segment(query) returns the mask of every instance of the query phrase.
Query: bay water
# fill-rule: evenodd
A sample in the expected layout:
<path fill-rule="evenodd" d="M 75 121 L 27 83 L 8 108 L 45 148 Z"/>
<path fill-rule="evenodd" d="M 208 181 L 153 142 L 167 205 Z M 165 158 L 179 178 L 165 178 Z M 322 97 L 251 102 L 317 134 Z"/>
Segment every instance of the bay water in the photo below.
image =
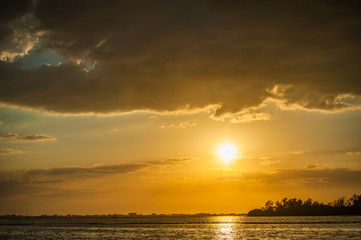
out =
<path fill-rule="evenodd" d="M 361 239 L 361 216 L 341 216 L 297 217 L 258 217 L 236 216 L 207 216 L 203 217 L 189 216 L 181 216 L 179 217 L 26 217 L 4 217 L 0 218 L 0 239 L 117 239 L 296 239 L 338 239 Z"/>

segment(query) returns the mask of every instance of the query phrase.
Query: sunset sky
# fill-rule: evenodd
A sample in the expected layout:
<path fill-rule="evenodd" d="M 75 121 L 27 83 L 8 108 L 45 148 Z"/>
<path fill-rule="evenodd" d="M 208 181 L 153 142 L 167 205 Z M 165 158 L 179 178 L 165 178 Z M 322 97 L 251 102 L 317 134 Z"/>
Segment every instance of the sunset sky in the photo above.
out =
<path fill-rule="evenodd" d="M 52 214 L 165 213 L 230 212 L 243 213 L 263 205 L 266 201 L 294 197 L 329 202 L 341 196 L 350 196 L 361 191 L 361 2 L 356 0 L 244 1 L 203 0 L 183 1 L 158 0 L 154 1 L 9 0 L 0 2 L 0 214 Z"/>

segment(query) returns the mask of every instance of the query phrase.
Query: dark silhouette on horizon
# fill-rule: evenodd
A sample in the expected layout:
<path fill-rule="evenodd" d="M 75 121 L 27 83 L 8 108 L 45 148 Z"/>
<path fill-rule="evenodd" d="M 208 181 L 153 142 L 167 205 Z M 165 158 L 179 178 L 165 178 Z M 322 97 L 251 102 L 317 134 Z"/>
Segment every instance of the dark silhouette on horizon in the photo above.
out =
<path fill-rule="evenodd" d="M 313 216 L 336 215 L 361 215 L 361 195 L 354 194 L 351 198 L 347 199 L 344 197 L 339 198 L 331 203 L 325 204 L 321 202 L 315 201 L 309 198 L 305 201 L 298 199 L 294 198 L 290 199 L 285 198 L 280 201 L 273 202 L 269 200 L 265 204 L 265 206 L 260 209 L 254 209 L 248 212 L 247 216 Z"/>

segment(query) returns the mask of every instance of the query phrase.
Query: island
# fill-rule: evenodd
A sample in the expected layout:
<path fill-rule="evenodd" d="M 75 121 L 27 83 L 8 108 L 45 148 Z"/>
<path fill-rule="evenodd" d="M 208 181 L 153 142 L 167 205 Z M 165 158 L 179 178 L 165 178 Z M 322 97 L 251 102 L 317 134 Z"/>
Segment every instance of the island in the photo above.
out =
<path fill-rule="evenodd" d="M 347 199 L 344 197 L 339 198 L 333 202 L 325 204 L 321 202 L 315 201 L 309 198 L 305 201 L 295 198 L 290 198 L 292 199 L 285 198 L 280 201 L 273 202 L 269 200 L 265 204 L 261 209 L 254 209 L 248 212 L 247 216 L 315 216 L 338 215 L 361 215 L 361 195 L 354 194 L 351 198 Z"/>

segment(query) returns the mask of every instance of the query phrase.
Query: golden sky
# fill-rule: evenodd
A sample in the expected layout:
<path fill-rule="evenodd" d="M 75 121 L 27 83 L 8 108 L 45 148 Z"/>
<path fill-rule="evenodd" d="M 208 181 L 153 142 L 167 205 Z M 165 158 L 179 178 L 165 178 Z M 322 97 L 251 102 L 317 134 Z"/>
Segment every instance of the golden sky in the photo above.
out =
<path fill-rule="evenodd" d="M 361 180 L 361 7 L 358 1 L 174 1 L 44 1 L 17 0 L 0 2 L 0 214 L 55 214 L 162 213 L 232 212 L 243 213 L 262 205 L 268 200 L 278 200 L 284 197 L 311 198 L 325 202 L 360 192 Z"/>

